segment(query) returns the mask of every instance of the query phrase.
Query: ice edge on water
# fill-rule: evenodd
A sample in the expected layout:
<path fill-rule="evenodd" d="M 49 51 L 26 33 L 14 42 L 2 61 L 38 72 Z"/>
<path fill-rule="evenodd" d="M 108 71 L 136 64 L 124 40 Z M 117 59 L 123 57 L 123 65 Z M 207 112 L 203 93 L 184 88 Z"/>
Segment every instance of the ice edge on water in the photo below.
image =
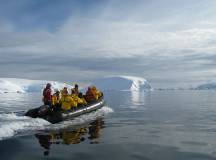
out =
<path fill-rule="evenodd" d="M 107 106 L 105 106 L 100 109 L 94 112 L 92 112 L 88 114 L 82 115 L 72 120 L 65 121 L 61 123 L 57 124 L 50 124 L 49 122 L 39 118 L 31 118 L 24 116 L 18 116 L 14 113 L 4 114 L 0 114 L 0 119 L 4 121 L 1 122 L 4 124 L 0 125 L 0 140 L 6 139 L 14 136 L 20 133 L 21 134 L 25 132 L 26 131 L 45 130 L 60 129 L 68 127 L 66 126 L 76 125 L 80 125 L 86 122 L 88 122 L 96 119 L 97 118 L 107 114 L 113 112 L 113 110 Z"/>
<path fill-rule="evenodd" d="M 12 116 L 8 115 L 7 120 L 0 127 L 0 140 L 2 140 L 13 136 L 20 132 L 28 131 L 37 129 L 41 129 L 45 128 L 45 126 L 50 124 L 49 122 L 42 119 L 37 118 L 35 119 L 25 117 L 21 117 L 17 116 L 17 117 L 13 115 Z M 8 117 L 11 117 L 11 120 L 10 118 Z M 10 119 L 10 121 L 8 120 Z"/>

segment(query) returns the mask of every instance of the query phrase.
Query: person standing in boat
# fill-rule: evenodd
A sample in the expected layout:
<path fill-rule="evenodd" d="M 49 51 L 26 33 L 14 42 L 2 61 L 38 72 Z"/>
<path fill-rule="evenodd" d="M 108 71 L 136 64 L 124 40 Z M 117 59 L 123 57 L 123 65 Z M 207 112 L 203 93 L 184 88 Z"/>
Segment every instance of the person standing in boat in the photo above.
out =
<path fill-rule="evenodd" d="M 52 105 L 52 96 L 51 85 L 52 84 L 48 83 L 47 84 L 43 91 L 43 99 L 44 105 L 48 105 L 50 108 Z"/>

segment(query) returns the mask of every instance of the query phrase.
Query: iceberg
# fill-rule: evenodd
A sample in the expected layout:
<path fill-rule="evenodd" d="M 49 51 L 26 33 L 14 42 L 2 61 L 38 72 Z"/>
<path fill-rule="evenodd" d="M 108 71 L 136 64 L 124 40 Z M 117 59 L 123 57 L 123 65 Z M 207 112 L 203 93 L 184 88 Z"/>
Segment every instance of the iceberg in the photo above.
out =
<path fill-rule="evenodd" d="M 195 89 L 198 90 L 216 90 L 216 81 L 212 81 L 210 82 L 198 85 Z"/>
<path fill-rule="evenodd" d="M 72 86 L 65 83 L 58 82 L 54 81 L 38 80 L 19 79 L 17 79 L 19 78 L 0 78 L 0 93 L 20 93 L 37 92 L 41 92 L 48 82 L 52 84 L 52 89 L 62 89 L 64 87 L 72 88 Z"/>
<path fill-rule="evenodd" d="M 108 76 L 110 77 L 106 77 L 94 80 L 93 83 L 93 85 L 95 85 L 101 90 L 112 90 L 129 91 L 148 91 L 152 90 L 152 88 L 148 81 L 145 79 L 140 77 L 128 76 Z"/>
<path fill-rule="evenodd" d="M 72 88 L 74 86 L 64 83 L 55 81 L 39 80 L 20 79 L 18 78 L 0 78 L 0 93 L 24 93 L 41 92 L 48 82 L 52 84 L 52 90 L 57 89 L 61 89 L 64 87 Z M 150 85 L 146 79 L 140 77 L 126 76 L 109 76 L 111 77 L 106 77 L 94 80 L 92 84 L 97 86 L 99 89 L 104 90 L 121 90 L 140 91 L 148 91 L 152 89 L 151 85 Z"/>

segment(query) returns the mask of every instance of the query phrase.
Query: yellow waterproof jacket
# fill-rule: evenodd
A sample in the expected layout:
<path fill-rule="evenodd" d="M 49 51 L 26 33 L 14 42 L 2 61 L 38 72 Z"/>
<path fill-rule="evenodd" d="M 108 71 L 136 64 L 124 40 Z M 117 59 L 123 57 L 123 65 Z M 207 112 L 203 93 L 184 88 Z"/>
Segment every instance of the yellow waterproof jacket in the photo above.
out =
<path fill-rule="evenodd" d="M 72 94 L 71 96 L 75 102 L 76 104 L 76 108 L 78 104 L 84 104 L 84 101 L 80 98 L 79 98 L 77 94 Z"/>
<path fill-rule="evenodd" d="M 52 106 L 54 106 L 59 103 L 59 101 L 58 97 L 54 94 L 52 97 Z"/>
<path fill-rule="evenodd" d="M 80 98 L 80 102 L 82 102 L 79 104 L 86 105 L 87 105 L 87 103 L 85 99 L 86 98 Z"/>
<path fill-rule="evenodd" d="M 74 100 L 73 100 L 71 96 L 67 95 L 63 95 L 65 96 L 62 96 L 61 100 L 60 98 L 61 108 L 64 110 L 68 110 L 75 106 L 76 106 L 76 104 Z"/>

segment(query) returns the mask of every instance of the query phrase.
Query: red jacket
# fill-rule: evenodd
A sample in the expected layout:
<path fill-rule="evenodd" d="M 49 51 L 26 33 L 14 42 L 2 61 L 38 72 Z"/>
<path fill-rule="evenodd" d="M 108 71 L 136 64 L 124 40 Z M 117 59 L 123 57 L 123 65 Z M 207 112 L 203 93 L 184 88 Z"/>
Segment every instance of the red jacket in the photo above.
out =
<path fill-rule="evenodd" d="M 52 99 L 51 89 L 49 88 L 45 88 L 43 91 L 44 102 L 45 101 L 51 101 Z"/>

